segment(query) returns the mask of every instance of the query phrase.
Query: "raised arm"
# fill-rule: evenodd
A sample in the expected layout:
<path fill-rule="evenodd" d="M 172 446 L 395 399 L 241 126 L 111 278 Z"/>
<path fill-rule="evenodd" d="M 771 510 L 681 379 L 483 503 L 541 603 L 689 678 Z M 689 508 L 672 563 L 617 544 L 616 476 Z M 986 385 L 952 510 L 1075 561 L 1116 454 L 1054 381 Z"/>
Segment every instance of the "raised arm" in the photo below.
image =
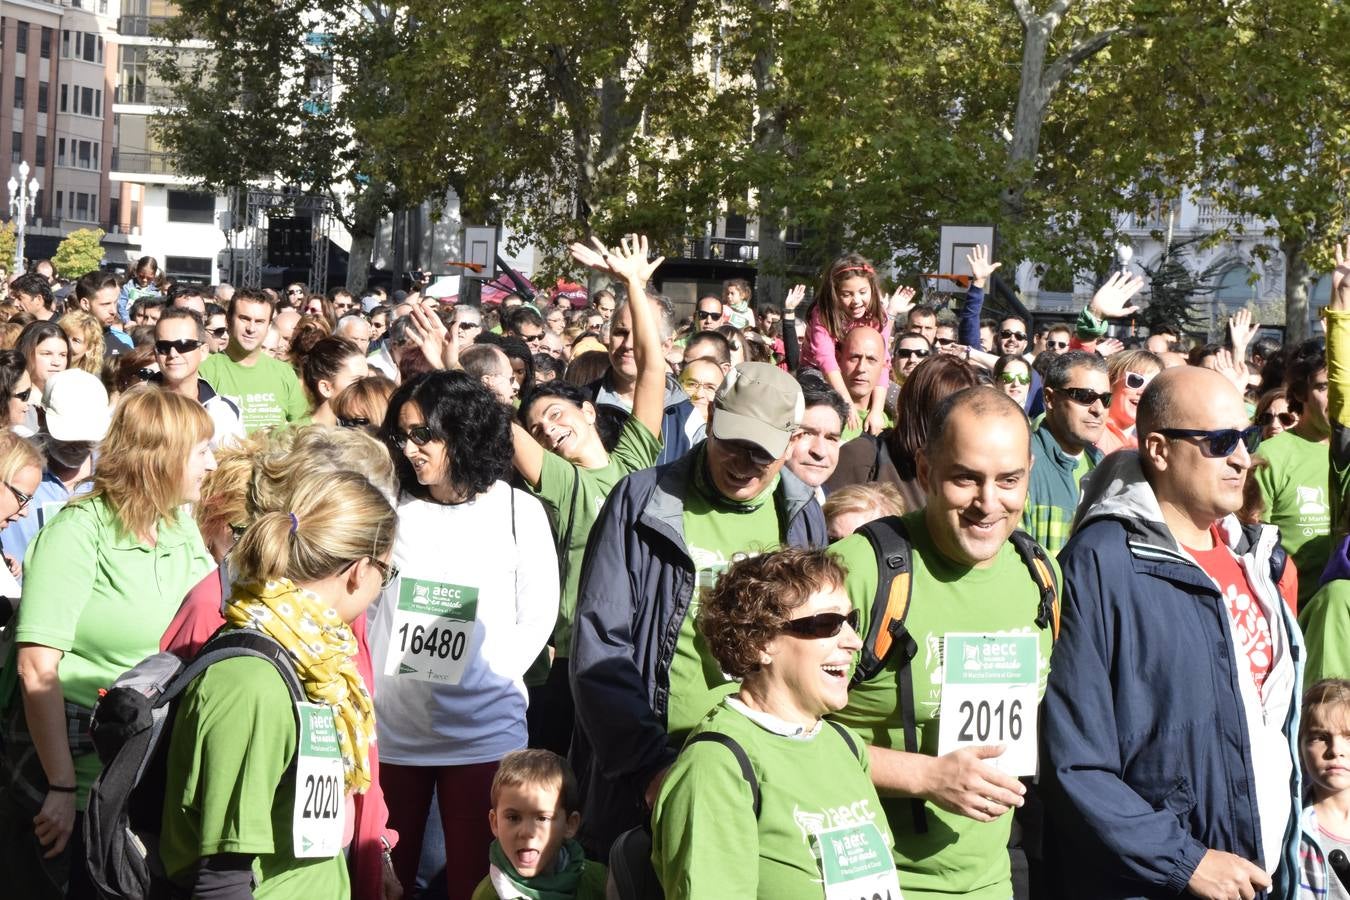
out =
<path fill-rule="evenodd" d="M 785 295 L 782 319 L 782 335 L 785 359 L 789 371 L 795 374 L 799 370 L 800 360 L 800 343 L 796 315 L 796 311 L 805 295 L 805 285 L 797 284 Z"/>

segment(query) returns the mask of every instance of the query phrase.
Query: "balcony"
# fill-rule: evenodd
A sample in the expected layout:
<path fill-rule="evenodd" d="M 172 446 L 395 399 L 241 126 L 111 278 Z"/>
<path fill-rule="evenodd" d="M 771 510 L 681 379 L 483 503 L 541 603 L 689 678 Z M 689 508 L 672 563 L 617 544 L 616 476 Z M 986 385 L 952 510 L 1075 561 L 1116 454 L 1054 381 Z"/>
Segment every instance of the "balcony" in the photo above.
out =
<path fill-rule="evenodd" d="M 687 237 L 684 242 L 682 256 L 688 259 L 707 259 L 731 261 L 753 265 L 757 263 L 758 251 L 758 239 L 723 237 L 714 237 L 707 239 L 700 237 Z M 788 241 L 785 245 L 787 266 L 794 266 L 801 253 L 802 245 L 797 242 Z"/>
<path fill-rule="evenodd" d="M 1197 201 L 1197 224 L 1200 229 L 1221 230 L 1237 225 L 1248 228 L 1261 224 L 1259 219 L 1252 215 L 1243 215 L 1230 212 L 1214 201 L 1201 199 Z"/>
<path fill-rule="evenodd" d="M 169 107 L 177 105 L 178 100 L 173 90 L 166 85 L 142 84 L 119 85 L 114 89 L 113 102 L 117 104 L 130 104 Z"/>
<path fill-rule="evenodd" d="M 170 154 L 160 152 L 113 150 L 111 170 L 118 172 L 152 175 L 177 175 Z"/>
<path fill-rule="evenodd" d="M 172 18 L 164 16 L 124 15 L 118 19 L 118 31 L 121 36 L 146 37 L 158 36 L 162 28 Z"/>

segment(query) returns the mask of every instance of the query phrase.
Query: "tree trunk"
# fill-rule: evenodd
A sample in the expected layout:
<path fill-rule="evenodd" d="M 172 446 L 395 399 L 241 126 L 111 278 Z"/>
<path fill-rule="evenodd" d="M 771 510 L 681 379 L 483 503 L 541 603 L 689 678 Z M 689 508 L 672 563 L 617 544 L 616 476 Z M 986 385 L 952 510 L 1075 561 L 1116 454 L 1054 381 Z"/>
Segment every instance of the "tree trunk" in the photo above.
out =
<path fill-rule="evenodd" d="M 1280 246 L 1285 258 L 1285 310 L 1286 324 L 1285 345 L 1289 346 L 1309 338 L 1309 303 L 1308 286 L 1310 267 L 1305 254 L 1305 244 L 1295 241 L 1282 241 Z"/>
<path fill-rule="evenodd" d="M 783 128 L 777 94 L 778 49 L 773 30 L 776 0 L 758 0 L 763 26 L 768 31 L 756 52 L 753 65 L 760 116 L 755 128 L 755 151 L 762 158 L 773 158 L 782 153 L 784 142 Z M 782 303 L 785 293 L 786 250 L 782 208 L 777 198 L 774 179 L 770 176 L 757 185 L 758 229 L 758 275 L 755 295 L 760 302 Z"/>
<path fill-rule="evenodd" d="M 1054 26 L 1043 17 L 1033 17 L 1024 25 L 1024 44 L 1017 105 L 1005 176 L 1007 183 L 1002 195 L 1003 212 L 1010 221 L 1021 221 L 1024 214 L 1024 198 L 1032 179 L 1039 150 L 1039 142 L 1050 91 L 1044 85 L 1046 58 Z"/>
<path fill-rule="evenodd" d="M 349 230 L 352 241 L 349 255 L 346 288 L 359 298 L 367 285 L 371 259 L 376 237 L 383 213 L 384 187 L 372 183 L 358 194 L 354 201 L 351 226 Z"/>

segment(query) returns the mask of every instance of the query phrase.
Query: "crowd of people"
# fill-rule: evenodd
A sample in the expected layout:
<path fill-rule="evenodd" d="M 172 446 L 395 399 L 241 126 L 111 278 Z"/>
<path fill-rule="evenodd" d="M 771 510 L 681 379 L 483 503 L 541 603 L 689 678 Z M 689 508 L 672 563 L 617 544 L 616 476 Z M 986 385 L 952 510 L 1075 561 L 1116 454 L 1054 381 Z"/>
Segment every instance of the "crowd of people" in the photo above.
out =
<path fill-rule="evenodd" d="M 966 296 L 928 306 L 855 253 L 834 259 L 815 286 L 764 299 L 743 279 L 696 298 L 689 319 L 652 287 L 664 260 L 640 237 L 571 246 L 595 288 L 579 309 L 567 294 L 509 297 L 493 308 L 405 293 L 215 288 L 171 282 L 147 256 L 125 278 L 99 270 L 65 284 L 44 263 L 7 281 L 0 305 L 0 547 L 0 859 L 14 897 L 47 898 L 661 898 L 1350 898 L 1350 283 L 1350 240 L 1337 248 L 1324 337 L 1285 347 L 1239 309 L 1216 344 L 1132 327 L 1141 277 L 1113 273 L 1071 323 L 986 314 L 986 292 L 1000 264 L 976 246 Z M 130 687 L 151 670 L 164 716 L 148 745 L 110 737 Z M 109 875 L 109 850 L 138 857 L 149 884 L 140 894 Z"/>

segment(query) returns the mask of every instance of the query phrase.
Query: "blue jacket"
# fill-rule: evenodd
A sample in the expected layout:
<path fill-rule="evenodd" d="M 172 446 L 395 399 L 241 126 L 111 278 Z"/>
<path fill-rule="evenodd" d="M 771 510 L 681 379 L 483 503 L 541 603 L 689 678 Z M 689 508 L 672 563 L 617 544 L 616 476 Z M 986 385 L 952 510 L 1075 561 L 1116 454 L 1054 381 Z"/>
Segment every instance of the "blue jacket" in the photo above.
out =
<path fill-rule="evenodd" d="M 1105 899 L 1174 897 L 1184 890 L 1206 849 L 1226 851 L 1260 864 L 1261 829 L 1256 792 L 1288 793 L 1290 811 L 1283 828 L 1283 846 L 1270 897 L 1291 900 L 1297 893 L 1300 778 L 1296 743 L 1302 669 L 1300 632 L 1276 588 L 1271 562 L 1279 537 L 1273 526 L 1242 526 L 1230 515 L 1219 526 L 1254 589 L 1278 615 L 1286 643 L 1266 689 L 1289 709 L 1276 735 L 1266 731 L 1259 746 L 1269 764 L 1254 766 L 1252 683 L 1238 667 L 1227 609 L 1216 584 L 1173 539 L 1133 450 L 1108 456 L 1084 481 L 1085 494 L 1074 536 L 1058 556 L 1066 585 L 1061 634 L 1054 651 L 1042 713 L 1040 776 L 1046 808 L 1046 866 L 1064 896 Z M 1272 773 L 1288 767 L 1288 784 Z"/>
<path fill-rule="evenodd" d="M 958 314 L 958 342 L 965 346 L 998 356 L 1002 353 L 999 347 L 982 347 L 980 326 L 983 303 L 985 297 L 984 290 L 972 284 L 968 289 L 965 300 Z M 1031 382 L 1029 386 L 1025 408 L 1029 418 L 1033 419 L 1045 412 L 1043 394 L 1044 382 L 1039 372 L 1035 368 L 1030 368 Z"/>
<path fill-rule="evenodd" d="M 581 576 L 571 657 L 571 679 L 578 723 L 570 754 L 581 785 L 584 810 L 582 840 L 588 851 L 605 860 L 615 836 L 645 821 L 644 789 L 654 775 L 674 762 L 676 751 L 670 745 L 665 723 L 669 696 L 669 672 L 681 627 L 693 596 L 696 571 L 683 534 L 684 497 L 689 490 L 698 453 L 692 451 L 672 464 L 639 471 L 621 480 L 607 500 L 589 538 Z M 821 548 L 828 541 L 824 518 L 812 490 L 783 467 L 774 499 L 786 545 Z"/>

